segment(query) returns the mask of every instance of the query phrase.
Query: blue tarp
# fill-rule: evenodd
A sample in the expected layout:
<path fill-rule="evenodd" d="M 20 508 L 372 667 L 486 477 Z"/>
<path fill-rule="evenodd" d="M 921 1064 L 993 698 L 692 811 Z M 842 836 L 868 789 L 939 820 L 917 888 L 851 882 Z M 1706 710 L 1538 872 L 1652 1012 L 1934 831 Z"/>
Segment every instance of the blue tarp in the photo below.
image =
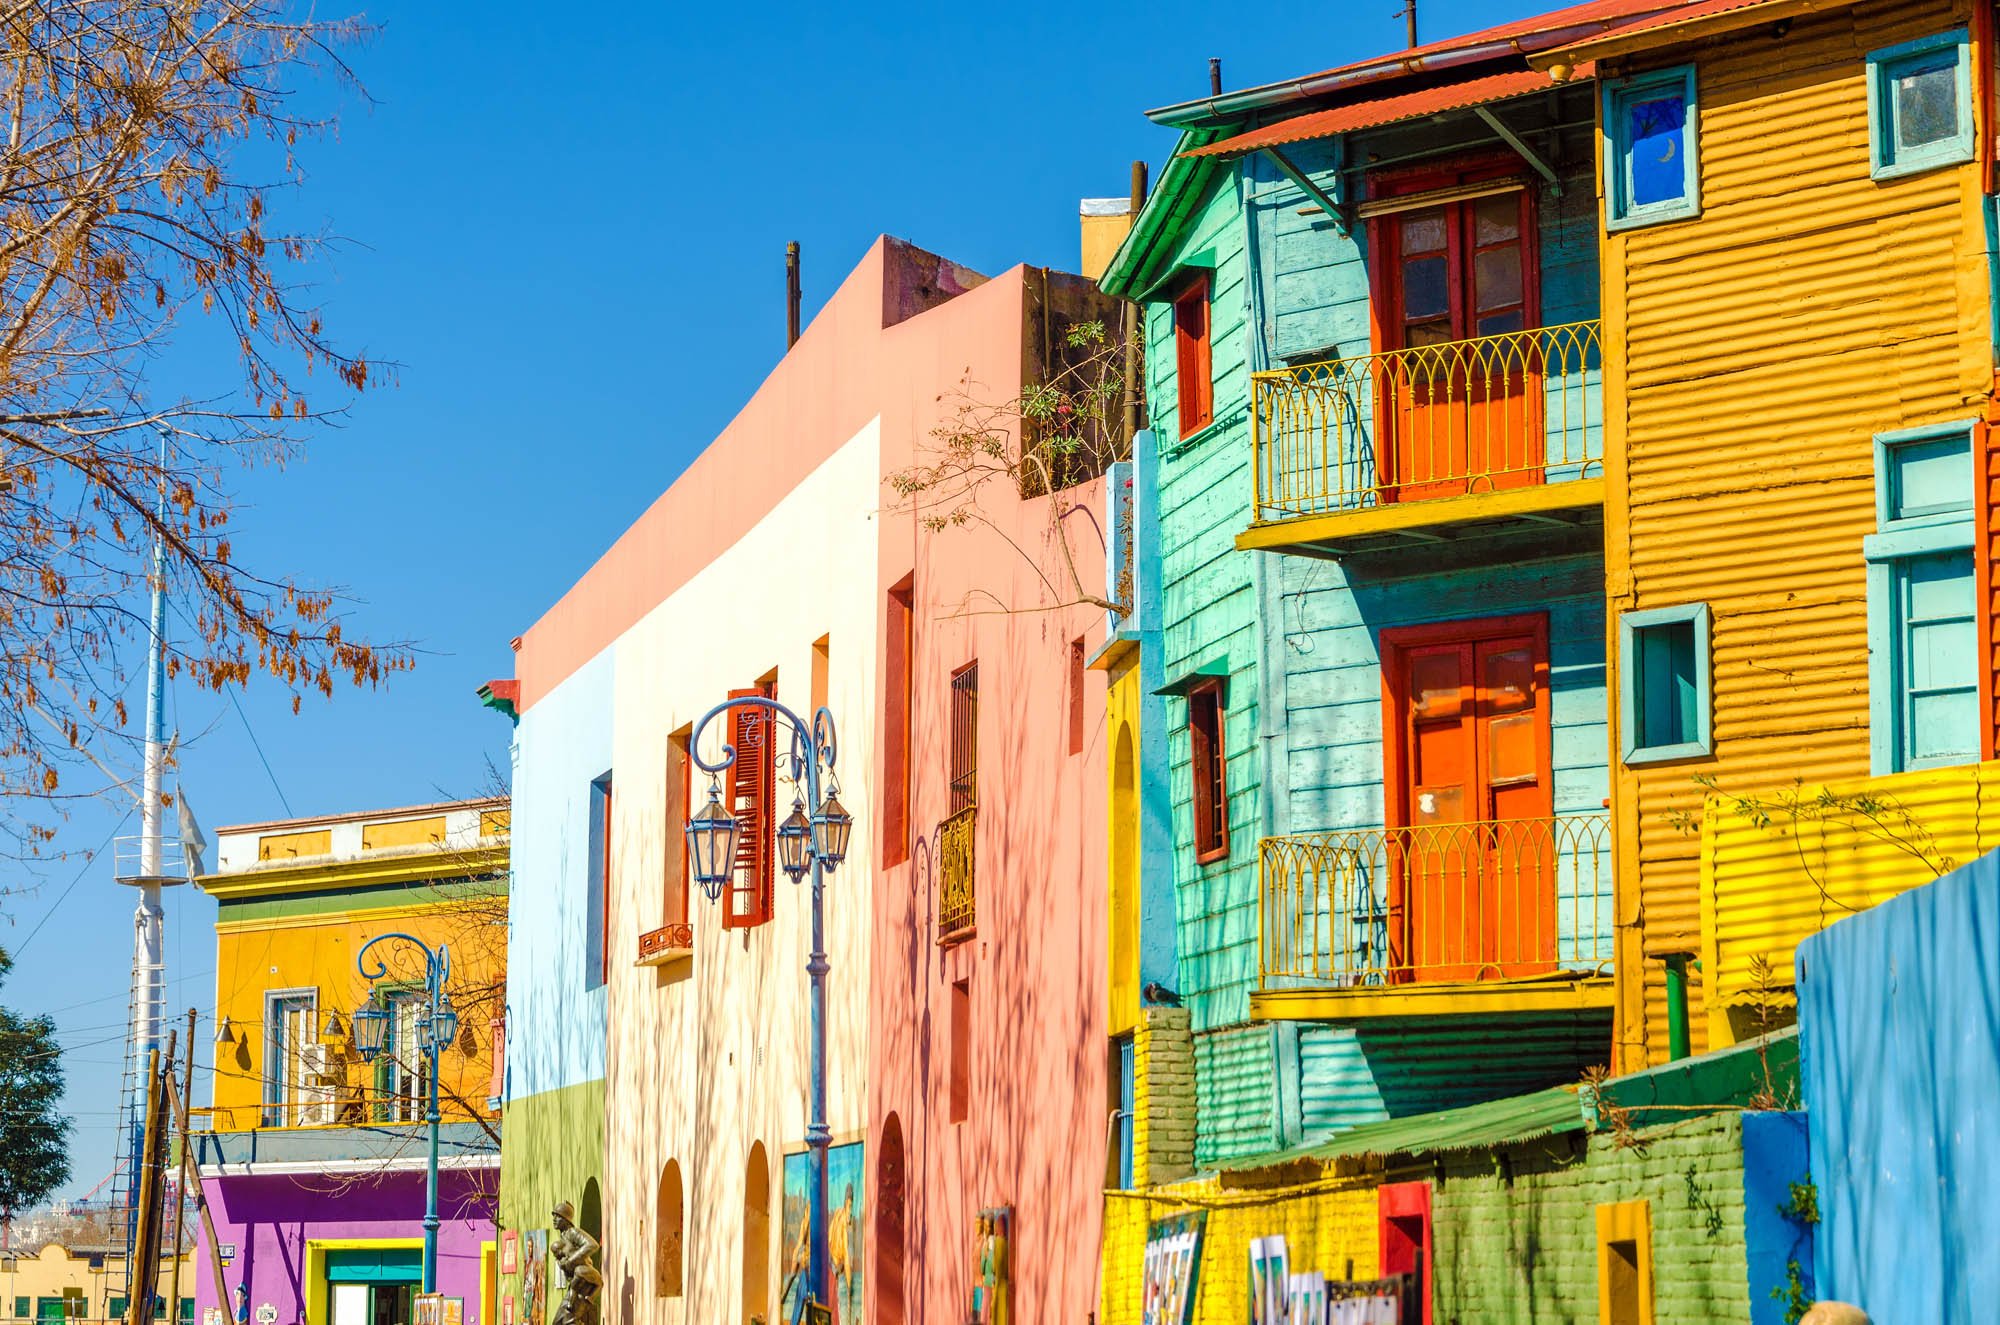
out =
<path fill-rule="evenodd" d="M 1801 944 L 1797 952 L 1803 1083 L 1810 1121 L 1810 1161 L 1821 1210 L 1815 1253 L 1819 1294 L 1863 1307 L 1877 1325 L 1987 1325 L 2000 1318 L 2000 853 L 1993 853 L 1865 913 L 1841 921 Z"/>

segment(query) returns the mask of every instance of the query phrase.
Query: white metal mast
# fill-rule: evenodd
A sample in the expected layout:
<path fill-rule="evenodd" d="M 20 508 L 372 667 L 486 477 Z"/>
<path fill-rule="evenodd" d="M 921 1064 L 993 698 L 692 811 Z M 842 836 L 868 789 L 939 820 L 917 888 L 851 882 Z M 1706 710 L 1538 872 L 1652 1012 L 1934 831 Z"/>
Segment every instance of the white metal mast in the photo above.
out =
<path fill-rule="evenodd" d="M 164 699 L 166 660 L 165 552 L 162 539 L 156 534 L 152 556 L 145 736 L 139 837 L 122 839 L 114 860 L 118 883 L 137 887 L 139 896 L 134 915 L 134 939 L 125 1078 L 125 1130 L 118 1159 L 125 1180 L 117 1185 L 126 1204 L 127 1268 L 133 1265 L 130 1247 L 138 1186 L 144 1177 L 140 1159 L 147 1101 L 145 1065 L 151 1052 L 164 1047 L 165 990 L 163 886 L 185 882 L 185 860 L 178 848 L 169 854 L 163 832 L 163 780 L 166 751 Z M 163 493 L 158 507 L 161 522 L 167 517 Z M 166 438 L 161 436 L 161 465 L 166 460 Z"/>

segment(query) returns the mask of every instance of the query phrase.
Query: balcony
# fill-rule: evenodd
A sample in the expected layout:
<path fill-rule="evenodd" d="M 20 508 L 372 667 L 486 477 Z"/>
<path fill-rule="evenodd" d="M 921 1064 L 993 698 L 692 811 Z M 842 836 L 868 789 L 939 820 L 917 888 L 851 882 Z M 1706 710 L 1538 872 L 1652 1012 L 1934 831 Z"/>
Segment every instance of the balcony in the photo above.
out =
<path fill-rule="evenodd" d="M 1595 546 L 1601 538 L 1603 427 L 1600 323 L 1591 320 L 1253 373 L 1254 506 L 1251 527 L 1237 539 L 1238 546 L 1348 559 L 1465 540 L 1523 536 Z"/>
<path fill-rule="evenodd" d="M 1584 1010 L 1610 1006 L 1613 953 L 1612 848 L 1607 813 L 1534 820 L 1489 821 L 1312 833 L 1264 839 L 1260 845 L 1260 989 L 1252 998 L 1256 1016 L 1357 1018 L 1494 1011 Z"/>
<path fill-rule="evenodd" d="M 693 941 L 691 924 L 686 923 L 670 923 L 638 935 L 636 965 L 643 967 L 671 968 L 691 960 L 693 955 Z"/>
<path fill-rule="evenodd" d="M 940 886 L 938 906 L 938 942 L 943 945 L 960 941 L 974 933 L 976 918 L 975 864 L 976 806 L 967 806 L 941 822 L 938 829 Z"/>

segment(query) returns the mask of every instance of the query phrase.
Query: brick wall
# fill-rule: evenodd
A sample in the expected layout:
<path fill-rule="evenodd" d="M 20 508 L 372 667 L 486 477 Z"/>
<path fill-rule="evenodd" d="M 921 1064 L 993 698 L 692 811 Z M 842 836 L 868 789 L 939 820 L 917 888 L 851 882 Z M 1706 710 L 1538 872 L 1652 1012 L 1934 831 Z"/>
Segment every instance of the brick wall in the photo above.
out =
<path fill-rule="evenodd" d="M 1619 1148 L 1609 1135 L 1555 1137 L 1494 1152 L 1447 1157 L 1436 1169 L 1433 1212 L 1436 1265 L 1434 1325 L 1503 1325 L 1508 1322 L 1596 1322 L 1598 1314 L 1595 1207 L 1603 1203 L 1644 1199 L 1650 1202 L 1656 1325 L 1749 1322 L 1739 1115 L 1722 1114 L 1643 1132 L 1644 1149 Z"/>

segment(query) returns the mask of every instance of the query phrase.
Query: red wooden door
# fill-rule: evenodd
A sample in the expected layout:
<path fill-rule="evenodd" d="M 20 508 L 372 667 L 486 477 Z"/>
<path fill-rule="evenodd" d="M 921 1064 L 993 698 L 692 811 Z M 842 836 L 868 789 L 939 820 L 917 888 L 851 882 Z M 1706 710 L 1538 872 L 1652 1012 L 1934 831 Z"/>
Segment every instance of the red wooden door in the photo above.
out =
<path fill-rule="evenodd" d="M 1556 933 L 1545 617 L 1467 622 L 1384 632 L 1384 662 L 1390 708 L 1388 766 L 1392 771 L 1388 864 L 1391 877 L 1390 966 L 1400 980 L 1462 981 L 1540 973 L 1553 967 Z"/>
<path fill-rule="evenodd" d="M 1405 351 L 1385 358 L 1378 398 L 1386 401 L 1383 475 L 1386 499 L 1426 499 L 1541 482 L 1541 365 L 1538 350 L 1523 337 L 1508 335 L 1534 325 L 1533 199 L 1522 189 L 1388 215 L 1380 229 L 1389 263 L 1383 349 Z"/>

